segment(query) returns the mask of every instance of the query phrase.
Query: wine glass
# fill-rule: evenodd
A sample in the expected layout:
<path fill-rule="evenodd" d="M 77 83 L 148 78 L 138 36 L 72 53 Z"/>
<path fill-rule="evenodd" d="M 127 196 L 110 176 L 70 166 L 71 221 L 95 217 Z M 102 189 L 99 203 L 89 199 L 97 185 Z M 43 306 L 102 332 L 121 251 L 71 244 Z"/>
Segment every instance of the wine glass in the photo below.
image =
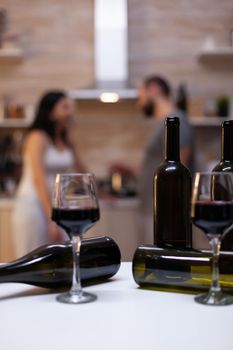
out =
<path fill-rule="evenodd" d="M 55 182 L 55 186 L 53 196 L 52 220 L 65 230 L 72 242 L 73 258 L 73 271 L 72 286 L 69 292 L 58 295 L 57 300 L 64 303 L 77 304 L 90 302 L 96 300 L 96 296 L 89 293 L 83 292 L 81 285 L 80 268 L 80 252 L 82 235 L 96 223 L 99 219 L 99 208 L 97 196 L 95 179 L 92 173 L 78 173 L 76 174 L 57 174 Z"/>
<path fill-rule="evenodd" d="M 220 253 L 221 239 L 224 233 L 233 223 L 233 173 L 208 172 L 210 173 L 196 173 L 194 183 L 191 210 L 192 221 L 195 225 L 204 231 L 208 238 L 213 251 L 212 264 L 212 280 L 209 292 L 195 297 L 196 302 L 207 305 L 228 305 L 233 303 L 233 297 L 223 292 L 222 292 L 219 281 L 219 257 Z"/>

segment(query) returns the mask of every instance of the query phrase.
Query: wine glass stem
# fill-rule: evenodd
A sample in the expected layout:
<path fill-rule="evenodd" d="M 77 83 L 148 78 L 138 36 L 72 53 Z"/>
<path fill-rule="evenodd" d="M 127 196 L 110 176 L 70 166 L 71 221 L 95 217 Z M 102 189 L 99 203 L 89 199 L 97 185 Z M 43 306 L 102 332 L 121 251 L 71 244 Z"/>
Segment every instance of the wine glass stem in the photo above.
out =
<path fill-rule="evenodd" d="M 219 281 L 219 264 L 220 246 L 221 244 L 218 236 L 214 236 L 210 241 L 211 246 L 213 251 L 212 266 L 212 277 L 211 290 L 209 291 L 216 293 L 216 292 L 220 292 L 221 289 Z"/>
<path fill-rule="evenodd" d="M 81 239 L 81 235 L 73 235 L 72 238 L 73 259 L 73 273 L 72 284 L 71 293 L 77 295 L 81 296 L 82 294 L 81 280 L 80 271 L 80 257 Z"/>

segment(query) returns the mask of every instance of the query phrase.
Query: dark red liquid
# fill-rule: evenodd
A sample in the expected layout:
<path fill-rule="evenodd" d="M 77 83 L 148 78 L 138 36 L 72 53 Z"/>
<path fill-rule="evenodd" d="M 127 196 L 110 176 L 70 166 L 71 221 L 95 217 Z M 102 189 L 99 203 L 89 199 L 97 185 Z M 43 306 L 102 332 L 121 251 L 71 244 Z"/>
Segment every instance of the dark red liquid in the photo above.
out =
<path fill-rule="evenodd" d="M 223 234 L 228 227 L 232 225 L 233 221 L 233 202 L 216 201 L 218 202 L 210 201 L 205 202 L 197 202 L 193 209 L 192 215 L 192 219 L 194 224 L 201 229 L 206 233 Z"/>
<path fill-rule="evenodd" d="M 98 221 L 100 216 L 98 208 L 94 208 L 72 209 L 62 209 L 54 208 L 52 211 L 52 220 L 54 221 L 67 232 L 68 235 L 78 235 L 84 233 L 94 225 L 94 223 Z"/>

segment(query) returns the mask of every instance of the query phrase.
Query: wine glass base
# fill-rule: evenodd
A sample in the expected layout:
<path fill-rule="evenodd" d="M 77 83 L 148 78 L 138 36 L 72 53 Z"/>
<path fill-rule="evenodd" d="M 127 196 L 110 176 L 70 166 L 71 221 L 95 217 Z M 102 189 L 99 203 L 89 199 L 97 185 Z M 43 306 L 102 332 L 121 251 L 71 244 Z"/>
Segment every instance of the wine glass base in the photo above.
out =
<path fill-rule="evenodd" d="M 229 305 L 233 304 L 233 296 L 222 292 L 222 291 L 217 292 L 213 292 L 209 291 L 208 293 L 199 295 L 195 297 L 195 301 L 198 303 L 206 305 L 220 306 Z"/>
<path fill-rule="evenodd" d="M 70 292 L 65 292 L 67 293 L 63 293 L 57 296 L 56 299 L 58 302 L 70 304 L 79 304 L 92 302 L 96 300 L 97 298 L 97 296 L 93 294 L 84 292 L 80 295 L 74 294 Z"/>

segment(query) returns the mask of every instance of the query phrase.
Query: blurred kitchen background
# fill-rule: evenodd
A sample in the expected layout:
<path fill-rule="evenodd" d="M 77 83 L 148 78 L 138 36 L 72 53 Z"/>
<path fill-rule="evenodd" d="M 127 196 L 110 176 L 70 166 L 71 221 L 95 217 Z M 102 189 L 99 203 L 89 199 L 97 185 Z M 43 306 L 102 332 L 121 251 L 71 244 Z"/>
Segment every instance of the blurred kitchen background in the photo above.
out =
<path fill-rule="evenodd" d="M 76 145 L 90 170 L 96 174 L 103 199 L 101 200 L 102 214 L 101 222 L 94 229 L 94 233 L 110 235 L 120 244 L 125 259 L 130 259 L 138 242 L 137 225 L 138 212 L 137 179 L 131 177 L 122 179 L 117 173 L 111 174 L 109 170 L 111 164 L 119 161 L 138 167 L 142 158 L 143 150 L 152 122 L 143 118 L 136 106 L 138 84 L 147 76 L 156 73 L 169 79 L 175 92 L 174 99 L 185 97 L 187 113 L 195 133 L 196 158 L 195 169 L 202 170 L 211 168 L 220 159 L 220 124 L 226 118 L 233 118 L 233 2 L 229 0 L 199 0 L 195 1 L 173 0 L 128 0 L 128 7 L 125 1 L 111 0 L 104 11 L 98 11 L 95 0 L 52 0 L 48 1 L 10 0 L 1 0 L 0 7 L 0 261 L 6 261 L 14 258 L 14 252 L 11 240 L 11 212 L 16 188 L 22 170 L 21 147 L 26 129 L 32 122 L 36 102 L 42 93 L 49 89 L 58 88 L 67 90 L 76 107 L 76 117 L 74 129 Z"/>

